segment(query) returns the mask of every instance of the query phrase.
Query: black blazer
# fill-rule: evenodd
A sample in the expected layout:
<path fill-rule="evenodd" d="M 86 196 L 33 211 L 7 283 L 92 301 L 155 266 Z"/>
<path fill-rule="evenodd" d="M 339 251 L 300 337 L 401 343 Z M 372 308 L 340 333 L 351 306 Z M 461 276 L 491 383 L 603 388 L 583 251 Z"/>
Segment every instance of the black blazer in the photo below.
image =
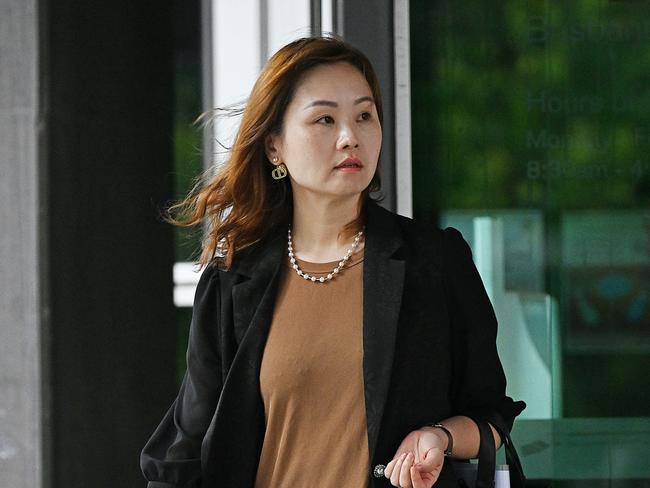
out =
<path fill-rule="evenodd" d="M 470 247 L 457 229 L 424 226 L 411 219 L 391 213 L 372 201 L 367 205 L 363 279 L 363 367 L 371 488 L 392 486 L 386 478 L 374 478 L 372 471 L 377 464 L 388 464 L 405 435 L 424 424 L 464 413 L 482 417 L 510 431 L 514 419 L 526 406 L 505 396 L 506 381 L 496 348 L 497 319 L 473 261 Z M 192 487 L 217 488 L 253 488 L 265 430 L 264 407 L 260 392 L 259 377 L 262 354 L 269 329 L 282 262 L 286 257 L 286 229 L 279 227 L 257 245 L 239 253 L 231 270 L 224 271 L 211 264 L 203 271 L 196 290 L 187 355 L 187 370 L 177 397 L 141 453 L 141 467 L 150 488 Z M 457 486 L 451 469 L 446 465 L 436 486 Z"/>

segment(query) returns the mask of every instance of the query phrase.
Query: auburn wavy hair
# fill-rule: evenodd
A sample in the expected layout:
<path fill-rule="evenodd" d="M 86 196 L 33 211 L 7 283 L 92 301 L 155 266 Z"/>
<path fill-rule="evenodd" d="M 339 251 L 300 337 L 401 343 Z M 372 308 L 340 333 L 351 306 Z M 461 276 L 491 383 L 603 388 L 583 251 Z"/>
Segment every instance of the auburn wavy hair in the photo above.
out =
<path fill-rule="evenodd" d="M 293 210 L 292 190 L 289 178 L 274 180 L 271 175 L 273 165 L 266 156 L 264 143 L 267 135 L 282 135 L 284 115 L 302 75 L 309 69 L 322 64 L 346 62 L 358 68 L 367 81 L 374 99 L 380 123 L 383 127 L 383 116 L 379 81 L 373 68 L 366 55 L 334 34 L 299 38 L 279 49 L 266 63 L 256 81 L 241 113 L 242 117 L 232 146 L 229 150 L 227 159 L 217 168 L 210 168 L 197 177 L 191 190 L 183 200 L 174 203 L 163 211 L 163 219 L 172 224 L 184 227 L 190 227 L 205 221 L 206 225 L 202 240 L 199 264 L 205 265 L 216 259 L 219 266 L 226 269 L 231 267 L 236 253 L 259 242 L 276 226 L 286 226 L 291 222 Z M 340 234 L 349 237 L 360 229 L 365 219 L 365 207 L 372 194 L 382 188 L 378 168 L 368 186 L 362 193 L 356 218 L 345 225 Z M 198 117 L 208 123 L 214 120 L 216 109 Z M 382 200 L 379 195 L 374 201 Z"/>

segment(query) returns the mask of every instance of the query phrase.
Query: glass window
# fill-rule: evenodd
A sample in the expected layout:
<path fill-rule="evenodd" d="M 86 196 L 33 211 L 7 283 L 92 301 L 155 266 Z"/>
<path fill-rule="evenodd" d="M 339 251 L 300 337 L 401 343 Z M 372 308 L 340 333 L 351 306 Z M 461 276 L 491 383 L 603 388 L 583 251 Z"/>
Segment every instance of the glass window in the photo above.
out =
<path fill-rule="evenodd" d="M 650 480 L 650 293 L 650 110 L 650 4 L 645 2 L 591 1 L 492 2 L 480 0 L 466 2 L 411 0 L 411 37 L 414 217 L 459 228 L 470 243 L 499 318 L 499 348 L 509 380 L 508 394 L 526 400 L 529 406 L 512 431 L 529 478 L 567 480 L 568 486 L 582 480 Z"/>

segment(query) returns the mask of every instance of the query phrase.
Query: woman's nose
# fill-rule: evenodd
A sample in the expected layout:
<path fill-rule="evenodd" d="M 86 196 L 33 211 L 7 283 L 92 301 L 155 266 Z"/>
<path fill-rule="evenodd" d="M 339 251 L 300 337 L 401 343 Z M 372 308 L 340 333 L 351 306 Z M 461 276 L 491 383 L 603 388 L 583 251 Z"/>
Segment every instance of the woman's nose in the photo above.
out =
<path fill-rule="evenodd" d="M 349 127 L 347 127 L 342 129 L 338 142 L 339 148 L 343 149 L 349 147 L 358 147 L 359 143 L 358 144 L 358 139 L 354 131 Z"/>

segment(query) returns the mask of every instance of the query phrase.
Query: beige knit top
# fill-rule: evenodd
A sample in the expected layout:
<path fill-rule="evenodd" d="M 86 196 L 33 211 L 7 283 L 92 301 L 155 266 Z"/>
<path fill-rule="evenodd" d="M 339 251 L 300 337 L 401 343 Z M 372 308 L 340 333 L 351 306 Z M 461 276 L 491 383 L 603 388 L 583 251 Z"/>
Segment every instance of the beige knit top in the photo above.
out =
<path fill-rule="evenodd" d="M 281 273 L 277 298 L 268 338 L 261 363 L 260 384 L 265 409 L 266 431 L 254 488 L 347 488 L 365 488 L 369 486 L 369 464 L 363 380 L 362 305 L 363 248 L 352 255 L 346 266 L 338 276 L 326 283 L 313 283 L 297 275 L 287 258 Z M 297 259 L 300 269 L 318 277 L 327 275 L 339 262 L 313 263 Z"/>

